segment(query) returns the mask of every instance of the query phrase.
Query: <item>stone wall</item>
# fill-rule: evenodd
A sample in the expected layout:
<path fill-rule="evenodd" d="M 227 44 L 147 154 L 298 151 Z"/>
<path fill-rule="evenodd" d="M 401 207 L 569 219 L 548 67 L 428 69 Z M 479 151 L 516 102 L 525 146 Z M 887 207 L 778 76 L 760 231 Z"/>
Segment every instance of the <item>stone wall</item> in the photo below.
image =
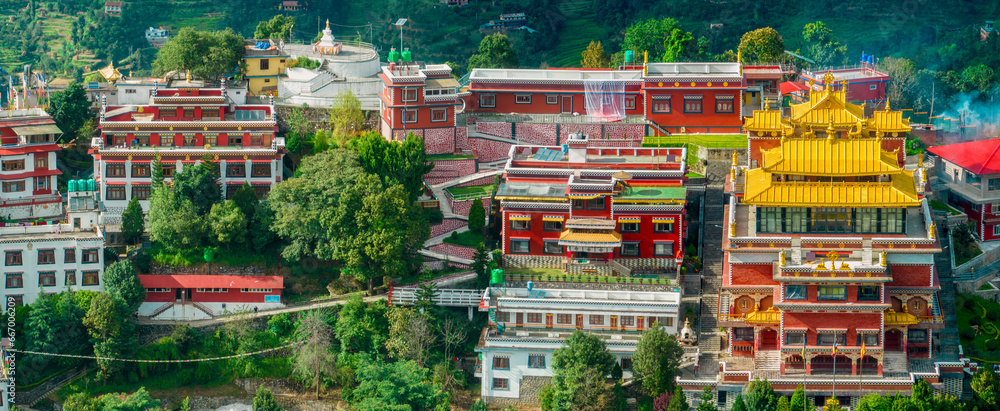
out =
<path fill-rule="evenodd" d="M 585 135 L 590 136 L 599 137 L 602 133 L 602 129 L 600 124 L 562 124 L 559 129 L 559 139 L 558 143 L 561 144 L 565 143 L 568 139 L 569 135 L 577 131 L 582 131 Z"/>
<path fill-rule="evenodd" d="M 561 256 L 522 255 L 513 255 L 505 254 L 503 257 L 503 266 L 506 268 L 539 268 L 562 269 L 565 258 Z"/>
<path fill-rule="evenodd" d="M 985 299 L 994 300 L 997 298 L 995 293 L 1000 292 L 996 290 L 988 291 L 978 291 L 979 287 L 990 281 L 998 278 L 998 273 L 992 273 L 972 280 L 964 281 L 955 281 L 954 283 L 956 292 L 963 293 L 974 293 Z"/>
<path fill-rule="evenodd" d="M 464 216 L 468 216 L 470 212 L 472 206 L 475 200 L 470 200 L 454 201 L 451 203 L 452 211 L 455 214 Z M 490 205 L 491 205 L 489 197 L 485 197 L 480 199 L 483 205 L 484 210 L 487 216 L 490 214 Z"/>
<path fill-rule="evenodd" d="M 484 397 L 484 401 L 491 406 L 500 407 L 513 406 L 517 407 L 528 406 L 537 406 L 539 402 L 539 394 L 541 389 L 551 381 L 551 377 L 531 376 L 524 376 L 520 382 L 520 398 L 489 397 Z"/>
<path fill-rule="evenodd" d="M 472 174 L 476 172 L 476 159 L 454 159 L 452 160 L 435 160 L 433 169 L 427 174 L 424 179 L 428 184 L 437 184 Z"/>
<path fill-rule="evenodd" d="M 457 185 L 456 187 L 465 187 L 480 186 L 484 186 L 493 184 L 495 177 L 494 175 L 491 175 Z"/>
<path fill-rule="evenodd" d="M 455 133 L 456 129 L 453 127 L 437 128 L 424 130 L 424 137 L 425 149 L 427 154 L 436 154 L 451 153 L 455 152 Z"/>
<path fill-rule="evenodd" d="M 476 122 L 476 131 L 480 133 L 499 137 L 512 138 L 513 134 L 513 130 L 512 123 L 502 122 Z"/>
<path fill-rule="evenodd" d="M 524 143 L 542 145 L 555 145 L 558 139 L 557 132 L 557 124 L 527 123 L 516 123 L 516 131 L 515 136 L 518 141 Z"/>
<path fill-rule="evenodd" d="M 231 266 L 219 264 L 196 264 L 189 266 L 172 267 L 154 263 L 151 267 L 151 274 L 158 275 L 205 275 L 209 274 L 214 275 L 265 275 L 266 267 L 259 265 L 237 266 Z"/>
<path fill-rule="evenodd" d="M 474 151 L 477 157 L 480 162 L 491 162 L 501 160 L 508 158 L 510 147 L 515 143 L 513 140 L 509 143 L 494 140 L 479 138 L 468 138 L 467 145 L 469 149 Z"/>

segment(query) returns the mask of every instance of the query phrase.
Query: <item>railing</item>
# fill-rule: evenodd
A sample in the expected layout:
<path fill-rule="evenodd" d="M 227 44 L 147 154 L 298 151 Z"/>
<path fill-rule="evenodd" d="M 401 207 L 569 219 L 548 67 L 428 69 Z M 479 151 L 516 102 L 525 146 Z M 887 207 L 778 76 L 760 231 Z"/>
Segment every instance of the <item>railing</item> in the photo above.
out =
<path fill-rule="evenodd" d="M 473 200 L 473 199 L 490 197 L 493 191 L 483 191 L 467 193 L 456 195 L 452 194 L 448 189 L 444 190 L 447 197 L 453 201 Z"/>
<path fill-rule="evenodd" d="M 145 317 L 149 318 L 153 318 L 173 307 L 175 303 L 173 302 L 168 302 L 158 308 L 153 312 L 149 315 Z"/>
<path fill-rule="evenodd" d="M 943 324 L 944 322 L 944 317 L 939 315 L 933 315 L 929 316 L 920 316 L 918 317 L 920 322 L 924 322 L 936 324 Z"/>
<path fill-rule="evenodd" d="M 192 304 L 195 307 L 204 312 L 208 315 L 214 319 L 215 315 L 212 310 L 202 304 L 198 302 L 193 301 Z"/>
<path fill-rule="evenodd" d="M 610 260 L 610 264 L 613 270 L 619 272 L 620 274 L 627 275 L 631 275 L 631 269 L 618 262 L 614 260 Z"/>
<path fill-rule="evenodd" d="M 0 205 L 6 206 L 17 205 L 26 205 L 48 203 L 59 201 L 62 202 L 62 197 L 56 193 L 52 195 L 36 196 L 32 196 L 31 198 L 0 200 Z"/>
<path fill-rule="evenodd" d="M 571 124 L 597 124 L 618 125 L 623 124 L 646 125 L 646 121 L 643 115 L 627 115 L 622 121 L 614 122 L 603 122 L 590 119 L 586 114 L 574 115 L 569 113 L 561 114 L 536 114 L 518 113 L 504 114 L 470 113 L 466 116 L 472 117 L 476 117 L 476 122 L 499 122 L 522 123 L 548 123 Z"/>
<path fill-rule="evenodd" d="M 532 274 L 505 274 L 505 280 L 516 282 L 525 282 L 529 281 L 538 282 L 556 282 L 579 283 L 616 284 L 660 285 L 671 285 L 671 280 L 667 278 L 638 278 L 614 276 L 584 275 L 556 275 L 542 274 L 538 275 Z"/>
<path fill-rule="evenodd" d="M 484 291 L 480 290 L 452 289 L 436 289 L 437 294 L 430 300 L 437 305 L 450 306 L 459 306 L 463 307 L 472 306 L 478 306 L 482 300 Z M 416 293 L 421 289 L 417 287 L 395 287 L 392 292 L 391 304 L 402 305 L 414 305 L 419 299 Z"/>

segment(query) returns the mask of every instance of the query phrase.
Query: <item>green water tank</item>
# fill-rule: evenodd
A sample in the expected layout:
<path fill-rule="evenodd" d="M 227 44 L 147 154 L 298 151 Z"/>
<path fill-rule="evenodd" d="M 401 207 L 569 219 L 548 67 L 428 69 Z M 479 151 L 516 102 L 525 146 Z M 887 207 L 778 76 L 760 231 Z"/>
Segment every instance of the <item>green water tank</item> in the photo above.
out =
<path fill-rule="evenodd" d="M 95 188 L 95 186 L 96 184 L 94 179 L 91 179 L 87 180 L 87 191 L 96 191 Z"/>
<path fill-rule="evenodd" d="M 205 261 L 208 262 L 212 262 L 214 258 L 215 250 L 212 248 L 205 248 L 203 256 Z"/>
<path fill-rule="evenodd" d="M 407 49 L 402 51 L 402 61 L 405 62 L 410 62 L 412 59 L 412 52 Z"/>
<path fill-rule="evenodd" d="M 493 269 L 491 275 L 491 284 L 501 284 L 504 282 L 503 275 L 503 270 L 498 268 L 497 269 Z"/>
<path fill-rule="evenodd" d="M 392 48 L 389 53 L 388 56 L 388 62 L 394 62 L 398 61 L 400 57 L 400 53 L 394 48 Z"/>
<path fill-rule="evenodd" d="M 629 64 L 634 62 L 634 51 L 632 50 L 626 50 L 624 56 L 624 60 L 625 64 Z"/>
<path fill-rule="evenodd" d="M 74 192 L 78 190 L 78 185 L 77 180 L 70 180 L 68 184 L 68 191 L 70 192 Z"/>

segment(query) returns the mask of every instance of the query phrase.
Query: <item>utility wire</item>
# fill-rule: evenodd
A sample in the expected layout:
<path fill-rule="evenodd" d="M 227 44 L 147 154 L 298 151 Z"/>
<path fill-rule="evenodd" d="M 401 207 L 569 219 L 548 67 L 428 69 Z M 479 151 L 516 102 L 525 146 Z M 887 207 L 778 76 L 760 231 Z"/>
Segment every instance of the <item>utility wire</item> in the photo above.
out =
<path fill-rule="evenodd" d="M 49 353 L 23 350 L 9 349 L 4 351 L 26 354 L 58 357 L 75 358 L 116 361 L 143 363 L 184 363 L 212 361 L 236 358 L 257 355 L 303 344 L 306 342 L 304 340 L 272 348 L 252 352 L 219 357 L 215 357 L 194 359 L 170 360 L 152 360 L 103 357 L 76 355 Z"/>

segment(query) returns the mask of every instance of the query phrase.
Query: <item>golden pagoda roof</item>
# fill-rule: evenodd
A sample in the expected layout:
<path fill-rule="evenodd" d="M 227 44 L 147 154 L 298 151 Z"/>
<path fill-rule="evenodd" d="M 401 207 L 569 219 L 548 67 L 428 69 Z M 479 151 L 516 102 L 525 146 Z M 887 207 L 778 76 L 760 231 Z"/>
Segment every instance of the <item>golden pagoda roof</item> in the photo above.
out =
<path fill-rule="evenodd" d="M 810 138 L 783 139 L 780 147 L 763 151 L 762 168 L 768 173 L 781 174 L 831 176 L 858 176 L 894 174 L 900 171 L 896 154 L 881 149 L 880 139 Z"/>
<path fill-rule="evenodd" d="M 825 91 L 810 91 L 810 101 L 791 105 L 791 114 L 790 118 L 792 122 L 811 124 L 827 124 L 832 123 L 836 125 L 852 125 L 865 118 L 863 106 L 852 104 L 846 101 L 846 91 L 833 91 L 829 87 Z"/>
<path fill-rule="evenodd" d="M 746 171 L 743 203 L 757 206 L 788 207 L 841 207 L 848 205 L 855 207 L 900 207 L 917 206 L 921 203 L 916 191 L 913 171 L 901 170 L 896 174 L 891 176 L 891 182 L 783 182 L 773 181 L 772 174 L 759 168 Z"/>
<path fill-rule="evenodd" d="M 784 127 L 789 127 L 782 117 L 782 112 L 777 110 L 754 110 L 752 117 L 746 119 L 744 126 L 745 129 L 751 131 L 763 132 L 770 131 L 783 131 Z"/>
<path fill-rule="evenodd" d="M 781 312 L 774 306 L 762 311 L 755 307 L 754 311 L 746 315 L 744 321 L 748 324 L 780 324 Z"/>
<path fill-rule="evenodd" d="M 621 245 L 621 234 L 616 232 L 596 233 L 591 233 L 567 231 L 562 233 L 561 234 L 559 240 L 560 244 L 567 243 L 594 245 L 598 245 L 602 244 L 607 245 Z"/>
<path fill-rule="evenodd" d="M 109 66 L 98 70 L 99 74 L 107 80 L 107 81 L 112 82 L 119 80 L 123 76 L 118 70 L 114 68 L 113 64 L 109 64 Z"/>

